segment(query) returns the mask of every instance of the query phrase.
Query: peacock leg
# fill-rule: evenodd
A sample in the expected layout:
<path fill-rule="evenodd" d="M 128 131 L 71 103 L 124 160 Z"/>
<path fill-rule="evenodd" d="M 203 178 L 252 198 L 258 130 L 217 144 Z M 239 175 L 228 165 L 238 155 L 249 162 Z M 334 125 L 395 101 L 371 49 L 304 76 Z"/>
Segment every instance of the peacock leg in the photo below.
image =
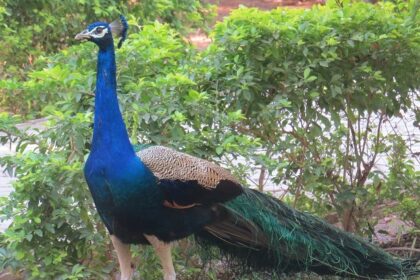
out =
<path fill-rule="evenodd" d="M 133 276 L 134 273 L 131 261 L 131 257 L 130 246 L 129 244 L 125 244 L 119 239 L 114 235 L 111 235 L 111 239 L 117 255 L 119 261 L 121 273 L 121 277 L 120 280 L 131 280 Z"/>
<path fill-rule="evenodd" d="M 146 238 L 154 248 L 156 253 L 160 259 L 164 274 L 164 280 L 176 280 L 176 275 L 172 260 L 171 251 L 171 244 L 159 240 L 156 236 L 150 235 L 145 235 Z"/>

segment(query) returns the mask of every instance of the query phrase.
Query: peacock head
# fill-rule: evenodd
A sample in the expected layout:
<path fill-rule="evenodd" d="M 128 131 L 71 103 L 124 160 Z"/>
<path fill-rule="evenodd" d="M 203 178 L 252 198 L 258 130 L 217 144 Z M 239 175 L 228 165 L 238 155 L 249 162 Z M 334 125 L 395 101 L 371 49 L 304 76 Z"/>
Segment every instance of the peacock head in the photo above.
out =
<path fill-rule="evenodd" d="M 118 45 L 118 48 L 120 48 L 125 39 L 127 34 L 128 26 L 126 19 L 121 15 L 118 19 L 111 23 L 101 22 L 96 22 L 91 24 L 84 30 L 75 36 L 75 40 L 87 41 L 91 41 L 98 45 L 102 50 L 108 46 L 113 43 L 113 38 L 120 38 Z"/>

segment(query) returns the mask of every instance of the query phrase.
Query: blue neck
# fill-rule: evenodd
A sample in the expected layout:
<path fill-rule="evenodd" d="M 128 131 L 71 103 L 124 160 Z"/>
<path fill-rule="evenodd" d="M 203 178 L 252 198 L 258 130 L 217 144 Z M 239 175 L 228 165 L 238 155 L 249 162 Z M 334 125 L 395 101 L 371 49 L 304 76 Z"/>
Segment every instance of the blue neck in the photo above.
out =
<path fill-rule="evenodd" d="M 116 89 L 116 74 L 115 53 L 113 44 L 109 44 L 104 48 L 100 48 L 98 55 L 97 70 L 96 92 L 95 99 L 95 107 L 94 128 L 92 144 L 92 153 L 99 151 L 103 153 L 118 154 L 119 157 L 136 156 L 129 139 L 127 131 L 119 108 Z"/>

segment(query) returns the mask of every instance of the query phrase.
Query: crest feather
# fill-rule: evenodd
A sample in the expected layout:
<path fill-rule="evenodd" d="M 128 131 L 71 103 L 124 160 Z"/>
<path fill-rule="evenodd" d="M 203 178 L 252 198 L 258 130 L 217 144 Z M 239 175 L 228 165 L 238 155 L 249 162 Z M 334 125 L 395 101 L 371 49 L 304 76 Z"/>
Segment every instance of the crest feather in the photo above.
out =
<path fill-rule="evenodd" d="M 118 48 L 120 48 L 122 44 L 125 40 L 127 35 L 128 25 L 127 21 L 124 16 L 120 15 L 119 19 L 116 20 L 109 24 L 110 28 L 111 26 L 111 31 L 114 37 L 118 38 L 119 36 L 120 38 L 120 39 L 118 43 Z"/>

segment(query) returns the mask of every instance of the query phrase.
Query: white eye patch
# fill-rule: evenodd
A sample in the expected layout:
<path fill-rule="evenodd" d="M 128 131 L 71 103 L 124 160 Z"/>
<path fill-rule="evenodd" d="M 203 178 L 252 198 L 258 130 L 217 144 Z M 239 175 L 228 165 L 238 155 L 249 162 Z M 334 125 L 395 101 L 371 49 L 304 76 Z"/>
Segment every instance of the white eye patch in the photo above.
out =
<path fill-rule="evenodd" d="M 89 35 L 94 38 L 101 38 L 105 36 L 109 31 L 107 27 L 97 26 L 89 32 Z"/>

